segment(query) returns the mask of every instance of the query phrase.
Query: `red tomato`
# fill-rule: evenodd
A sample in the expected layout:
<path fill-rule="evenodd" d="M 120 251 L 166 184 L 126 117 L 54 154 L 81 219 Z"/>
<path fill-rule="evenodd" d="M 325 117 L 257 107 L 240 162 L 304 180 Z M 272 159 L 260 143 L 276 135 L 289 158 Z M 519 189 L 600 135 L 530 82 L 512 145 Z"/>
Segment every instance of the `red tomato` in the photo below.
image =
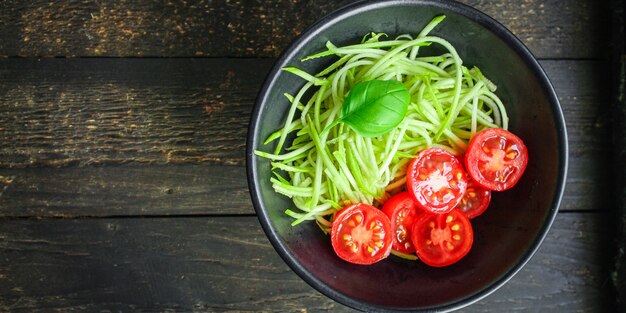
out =
<path fill-rule="evenodd" d="M 477 134 L 471 139 L 466 152 L 465 162 L 467 171 L 471 178 L 475 180 L 477 184 L 487 189 L 498 191 L 502 191 L 513 187 L 520 179 L 527 165 L 528 159 L 528 152 L 526 147 L 521 139 L 509 131 L 499 128 L 491 128 L 482 131 Z"/>
<path fill-rule="evenodd" d="M 417 256 L 426 264 L 435 267 L 441 267 L 450 265 L 460 260 L 469 252 L 473 242 L 473 231 L 468 217 L 457 209 L 455 209 L 445 214 L 423 214 L 414 222 L 412 239 L 416 250 Z"/>
<path fill-rule="evenodd" d="M 413 195 L 414 199 L 419 207 L 426 211 L 434 213 L 446 213 L 453 209 L 459 202 L 466 190 L 467 184 L 467 178 L 461 163 L 457 158 L 450 153 L 442 149 L 436 148 L 429 148 L 419 153 L 417 157 L 410 162 L 407 171 L 407 189 Z"/>
<path fill-rule="evenodd" d="M 334 250 L 340 258 L 349 262 L 357 264 L 372 264 L 381 260 L 389 256 L 392 246 L 392 241 L 391 226 L 389 218 L 380 210 L 370 205 L 362 203 L 358 203 L 344 208 L 335 215 L 331 230 L 331 242 Z"/>
<path fill-rule="evenodd" d="M 411 240 L 412 226 L 418 214 L 418 208 L 414 201 L 408 192 L 400 192 L 389 199 L 383 204 L 382 211 L 389 217 L 391 224 L 391 229 L 393 236 L 392 248 L 397 251 L 403 253 L 413 253 L 415 249 Z"/>
<path fill-rule="evenodd" d="M 471 179 L 468 182 L 467 189 L 463 197 L 459 203 L 456 208 L 465 213 L 468 217 L 468 218 L 472 219 L 482 214 L 487 208 L 490 202 L 491 198 L 491 191 L 487 189 L 483 188 Z"/>

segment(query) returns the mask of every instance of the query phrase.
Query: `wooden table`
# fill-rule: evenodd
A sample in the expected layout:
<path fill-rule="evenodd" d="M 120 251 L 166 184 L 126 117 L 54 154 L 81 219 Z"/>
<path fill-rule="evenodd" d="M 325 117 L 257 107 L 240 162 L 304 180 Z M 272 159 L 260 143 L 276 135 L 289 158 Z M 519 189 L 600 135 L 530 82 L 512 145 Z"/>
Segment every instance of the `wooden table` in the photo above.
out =
<path fill-rule="evenodd" d="M 0 2 L 0 110 L 0 311 L 219 311 L 352 312 L 314 290 L 289 269 L 269 243 L 258 222 L 248 194 L 245 165 L 245 139 L 251 111 L 263 78 L 283 48 L 317 18 L 351 1 L 318 0 L 314 1 L 119 1 L 62 1 L 58 2 L 9 0 Z M 543 245 L 527 266 L 500 290 L 462 311 L 467 312 L 612 312 L 615 302 L 611 279 L 615 210 L 612 189 L 612 64 L 610 50 L 615 39 L 611 32 L 615 13 L 606 1 L 580 0 L 464 0 L 504 24 L 523 41 L 538 58 L 554 84 L 567 120 L 570 145 L 570 163 L 566 190 L 558 216 Z"/>

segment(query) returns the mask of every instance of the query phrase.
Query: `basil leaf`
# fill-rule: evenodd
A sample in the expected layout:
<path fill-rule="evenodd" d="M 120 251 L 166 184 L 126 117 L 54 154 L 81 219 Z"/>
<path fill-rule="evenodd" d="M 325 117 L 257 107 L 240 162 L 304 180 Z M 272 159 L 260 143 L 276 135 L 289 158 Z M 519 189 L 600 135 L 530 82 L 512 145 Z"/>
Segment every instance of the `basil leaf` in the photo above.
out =
<path fill-rule="evenodd" d="M 401 82 L 393 80 L 384 81 L 380 80 L 371 80 L 353 86 L 346 97 L 342 106 L 340 117 L 331 124 L 328 128 L 333 126 L 340 122 L 348 125 L 358 134 L 365 137 L 374 137 L 382 135 L 390 131 L 401 123 L 407 112 L 410 101 L 410 95 L 407 89 Z"/>

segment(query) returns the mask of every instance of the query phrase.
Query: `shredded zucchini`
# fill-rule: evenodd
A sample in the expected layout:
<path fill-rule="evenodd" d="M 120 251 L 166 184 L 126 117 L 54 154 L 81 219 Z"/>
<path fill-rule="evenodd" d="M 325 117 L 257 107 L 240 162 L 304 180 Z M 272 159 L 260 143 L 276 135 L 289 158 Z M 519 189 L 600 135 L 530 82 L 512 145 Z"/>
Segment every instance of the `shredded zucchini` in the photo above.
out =
<path fill-rule="evenodd" d="M 495 93 L 496 86 L 484 76 L 478 68 L 466 68 L 454 47 L 446 39 L 428 34 L 443 20 L 441 16 L 432 20 L 415 38 L 405 34 L 388 41 L 383 33 L 370 33 L 358 44 L 340 47 L 327 43 L 327 50 L 308 57 L 303 60 L 334 56 L 338 60 L 317 74 L 310 74 L 293 67 L 283 69 L 305 80 L 300 91 L 294 96 L 286 94 L 286 99 L 291 103 L 284 126 L 269 137 L 265 145 L 275 144 L 273 153 L 257 150 L 254 154 L 270 160 L 275 174 L 271 181 L 276 192 L 291 198 L 295 207 L 285 209 L 286 214 L 294 219 L 292 225 L 313 219 L 327 233 L 334 213 L 349 203 L 363 202 L 378 206 L 404 186 L 406 167 L 410 159 L 419 151 L 428 147 L 441 147 L 457 155 L 463 153 L 471 136 L 483 129 L 495 127 L 508 128 L 508 118 L 502 103 Z M 399 80 L 409 90 L 411 97 L 408 113 L 397 128 L 379 137 L 367 138 L 358 135 L 348 126 L 340 124 L 323 132 L 338 116 L 344 99 L 353 85 L 370 80 Z M 420 47 L 434 45 L 442 46 L 446 52 L 440 55 L 420 55 Z M 315 90 L 308 100 L 303 97 L 308 90 Z M 287 136 L 295 132 L 295 140 L 287 143 Z"/>

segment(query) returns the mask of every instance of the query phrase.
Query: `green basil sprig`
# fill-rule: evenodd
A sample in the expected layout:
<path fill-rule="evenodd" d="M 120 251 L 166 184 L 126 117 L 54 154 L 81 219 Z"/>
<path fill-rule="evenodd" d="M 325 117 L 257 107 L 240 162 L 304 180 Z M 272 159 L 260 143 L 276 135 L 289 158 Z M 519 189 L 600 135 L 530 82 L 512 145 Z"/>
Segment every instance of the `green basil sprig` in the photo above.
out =
<path fill-rule="evenodd" d="M 383 135 L 399 125 L 407 113 L 409 102 L 410 104 L 410 95 L 403 83 L 395 80 L 372 80 L 357 84 L 351 88 L 342 105 L 340 117 L 334 121 L 322 131 L 322 135 L 331 128 L 341 122 L 348 125 L 358 134 L 364 137 L 374 137 Z"/>

